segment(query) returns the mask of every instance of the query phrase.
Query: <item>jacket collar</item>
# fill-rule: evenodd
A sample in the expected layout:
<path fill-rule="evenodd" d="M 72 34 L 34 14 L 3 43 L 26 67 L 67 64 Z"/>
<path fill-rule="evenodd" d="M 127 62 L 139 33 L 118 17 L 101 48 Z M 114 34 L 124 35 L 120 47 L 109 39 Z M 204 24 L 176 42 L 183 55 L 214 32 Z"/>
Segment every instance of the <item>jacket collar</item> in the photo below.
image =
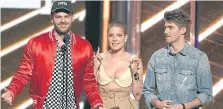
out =
<path fill-rule="evenodd" d="M 55 30 L 54 29 L 49 32 L 49 37 L 51 41 L 56 42 L 56 38 L 54 32 L 55 34 Z M 70 33 L 70 37 L 72 38 L 72 42 L 71 42 L 73 46 L 76 42 L 75 34 L 72 33 L 72 31 Z"/>
<path fill-rule="evenodd" d="M 184 56 L 188 55 L 188 51 L 189 51 L 190 44 L 186 41 L 183 49 L 179 52 L 177 52 Z M 167 45 L 167 49 L 169 53 L 169 54 L 174 55 L 175 55 L 177 54 L 172 52 L 170 44 Z"/>

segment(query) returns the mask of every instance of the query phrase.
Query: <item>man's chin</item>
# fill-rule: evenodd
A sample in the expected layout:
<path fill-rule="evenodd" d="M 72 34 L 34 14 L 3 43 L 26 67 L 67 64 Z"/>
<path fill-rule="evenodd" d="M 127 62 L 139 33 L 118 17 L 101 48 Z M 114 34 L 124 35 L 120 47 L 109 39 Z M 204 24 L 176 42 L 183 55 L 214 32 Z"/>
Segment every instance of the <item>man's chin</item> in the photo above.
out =
<path fill-rule="evenodd" d="M 68 33 L 69 32 L 60 32 L 60 35 L 64 35 Z"/>
<path fill-rule="evenodd" d="M 165 42 L 168 44 L 171 42 L 167 41 Z"/>
<path fill-rule="evenodd" d="M 56 32 L 60 35 L 64 35 L 68 33 L 70 31 L 64 31 L 56 30 Z"/>
<path fill-rule="evenodd" d="M 168 41 L 166 41 L 166 44 L 172 44 L 172 42 Z"/>

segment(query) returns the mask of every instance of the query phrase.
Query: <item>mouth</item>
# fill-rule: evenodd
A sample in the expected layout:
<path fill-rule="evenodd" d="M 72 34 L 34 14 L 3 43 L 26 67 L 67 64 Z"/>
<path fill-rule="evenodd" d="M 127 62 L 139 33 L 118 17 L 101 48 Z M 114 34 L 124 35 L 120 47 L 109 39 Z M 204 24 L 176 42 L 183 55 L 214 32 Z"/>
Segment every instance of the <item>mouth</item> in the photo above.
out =
<path fill-rule="evenodd" d="M 67 28 L 67 26 L 59 26 L 62 28 Z"/>
<path fill-rule="evenodd" d="M 112 43 L 112 45 L 116 46 L 120 44 L 118 43 Z"/>
<path fill-rule="evenodd" d="M 59 26 L 62 28 L 66 28 L 67 26 L 67 24 L 60 24 Z"/>

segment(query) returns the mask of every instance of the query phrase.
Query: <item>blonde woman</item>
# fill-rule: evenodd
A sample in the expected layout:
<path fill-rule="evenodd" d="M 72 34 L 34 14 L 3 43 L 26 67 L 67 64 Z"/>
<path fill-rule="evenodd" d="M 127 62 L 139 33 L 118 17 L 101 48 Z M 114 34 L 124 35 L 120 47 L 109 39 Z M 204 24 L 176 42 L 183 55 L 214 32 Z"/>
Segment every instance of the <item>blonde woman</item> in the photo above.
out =
<path fill-rule="evenodd" d="M 135 56 L 132 55 L 125 50 L 125 46 L 127 39 L 127 28 L 125 24 L 123 22 L 119 21 L 113 21 L 109 26 L 107 30 L 108 43 L 110 48 L 109 52 L 103 53 L 99 53 L 99 48 L 95 56 L 94 61 L 94 70 L 95 74 L 99 87 L 100 95 L 103 101 L 103 104 L 106 109 L 138 109 L 137 102 L 137 100 L 140 100 L 141 96 L 142 88 L 143 84 L 142 79 L 142 73 L 143 69 L 141 59 L 140 59 L 138 54 Z M 133 95 L 135 99 L 135 100 L 130 97 L 130 96 L 131 91 Z"/>

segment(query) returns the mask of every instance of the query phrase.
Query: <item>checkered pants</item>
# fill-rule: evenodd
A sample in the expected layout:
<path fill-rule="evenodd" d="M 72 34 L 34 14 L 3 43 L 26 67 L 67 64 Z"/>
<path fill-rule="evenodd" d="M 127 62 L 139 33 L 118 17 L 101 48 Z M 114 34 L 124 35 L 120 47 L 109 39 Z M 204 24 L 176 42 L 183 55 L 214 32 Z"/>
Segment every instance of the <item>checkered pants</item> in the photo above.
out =
<path fill-rule="evenodd" d="M 77 107 L 75 103 L 75 98 L 73 86 L 73 78 L 72 67 L 72 63 L 71 50 L 69 45 L 66 49 L 64 49 L 59 47 L 59 44 L 57 44 L 57 49 L 53 74 L 49 89 L 48 93 L 44 102 L 43 108 L 46 109 L 76 109 Z M 70 39 L 68 46 L 69 44 L 70 46 L 71 41 Z M 66 51 L 67 49 L 67 53 Z"/>

